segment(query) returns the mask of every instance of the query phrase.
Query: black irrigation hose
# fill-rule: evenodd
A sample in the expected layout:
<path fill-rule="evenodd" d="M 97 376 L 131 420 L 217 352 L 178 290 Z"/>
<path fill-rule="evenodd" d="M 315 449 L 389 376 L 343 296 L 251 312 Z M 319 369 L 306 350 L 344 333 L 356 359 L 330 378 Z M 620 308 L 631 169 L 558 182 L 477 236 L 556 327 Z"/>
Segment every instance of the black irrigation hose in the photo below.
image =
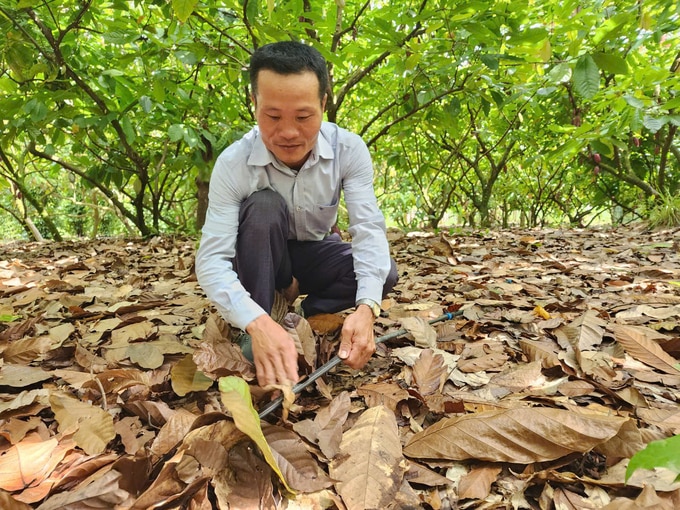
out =
<path fill-rule="evenodd" d="M 294 385 L 292 388 L 293 393 L 297 394 L 310 385 L 317 379 L 325 374 L 343 361 L 336 355 L 334 357 L 310 374 L 305 380 Z M 259 417 L 263 418 L 278 408 L 283 403 L 283 397 L 278 397 L 263 409 L 259 413 Z M 402 329 L 379 337 L 375 339 L 376 345 L 408 333 L 407 329 Z M 449 320 L 457 316 L 462 315 L 463 310 L 447 313 L 429 321 L 428 324 L 434 324 L 442 321 Z"/>

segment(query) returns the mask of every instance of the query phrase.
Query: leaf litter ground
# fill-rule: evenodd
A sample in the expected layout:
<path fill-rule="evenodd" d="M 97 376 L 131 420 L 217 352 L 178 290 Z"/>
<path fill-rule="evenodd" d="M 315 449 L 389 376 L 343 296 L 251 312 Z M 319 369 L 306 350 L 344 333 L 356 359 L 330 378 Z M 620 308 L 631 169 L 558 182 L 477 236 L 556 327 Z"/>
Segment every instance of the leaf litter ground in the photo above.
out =
<path fill-rule="evenodd" d="M 256 409 L 265 406 L 273 393 L 255 386 L 253 367 L 228 340 L 234 333 L 213 311 L 197 284 L 192 269 L 196 240 L 166 237 L 145 241 L 114 239 L 52 243 L 8 243 L 0 246 L 0 504 L 5 510 L 83 508 L 349 508 L 501 508 L 530 509 L 643 508 L 680 508 L 680 487 L 673 472 L 638 470 L 626 484 L 624 471 L 631 456 L 651 441 L 680 433 L 680 339 L 680 230 L 652 232 L 639 228 L 575 230 L 513 230 L 478 233 L 389 233 L 401 279 L 375 326 L 377 336 L 406 328 L 409 333 L 380 345 L 372 361 L 360 372 L 341 365 L 254 428 L 267 440 L 253 443 L 253 425 L 237 427 L 233 420 L 244 412 L 227 410 L 216 381 L 234 375 L 248 382 Z M 297 342 L 301 369 L 307 373 L 334 355 L 343 314 L 302 319 L 284 308 L 276 311 Z M 463 311 L 456 319 L 430 326 L 427 321 L 453 309 Z"/>

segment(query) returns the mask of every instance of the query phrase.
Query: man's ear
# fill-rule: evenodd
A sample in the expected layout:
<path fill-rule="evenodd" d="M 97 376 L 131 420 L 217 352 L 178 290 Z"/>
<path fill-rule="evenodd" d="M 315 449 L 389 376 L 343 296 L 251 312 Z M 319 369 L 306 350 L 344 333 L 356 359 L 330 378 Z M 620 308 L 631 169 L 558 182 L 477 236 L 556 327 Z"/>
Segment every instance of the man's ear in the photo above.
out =
<path fill-rule="evenodd" d="M 326 108 L 327 98 L 328 100 L 328 94 L 326 93 L 323 98 L 322 101 L 321 105 L 322 107 L 322 112 L 324 112 Z"/>

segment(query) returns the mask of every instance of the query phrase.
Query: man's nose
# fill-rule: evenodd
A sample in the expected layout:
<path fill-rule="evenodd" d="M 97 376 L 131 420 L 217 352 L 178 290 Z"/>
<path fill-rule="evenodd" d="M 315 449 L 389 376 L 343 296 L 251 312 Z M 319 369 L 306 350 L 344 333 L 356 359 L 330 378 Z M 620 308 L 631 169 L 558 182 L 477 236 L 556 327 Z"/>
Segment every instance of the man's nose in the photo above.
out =
<path fill-rule="evenodd" d="M 294 120 L 288 120 L 290 121 L 285 121 L 280 125 L 280 129 L 279 133 L 283 138 L 290 139 L 297 137 L 298 133 L 298 129 L 296 124 Z"/>

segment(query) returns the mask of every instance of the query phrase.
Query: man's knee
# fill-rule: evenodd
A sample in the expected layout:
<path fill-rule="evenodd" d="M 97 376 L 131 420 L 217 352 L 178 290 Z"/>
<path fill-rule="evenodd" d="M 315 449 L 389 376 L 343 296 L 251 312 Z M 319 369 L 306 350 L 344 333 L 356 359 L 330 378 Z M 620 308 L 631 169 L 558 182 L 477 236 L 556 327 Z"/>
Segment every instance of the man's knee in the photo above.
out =
<path fill-rule="evenodd" d="M 265 189 L 253 193 L 241 204 L 240 213 L 240 223 L 241 227 L 251 224 L 263 226 L 275 224 L 283 222 L 287 225 L 288 219 L 287 205 L 281 195 L 275 191 L 270 189 Z"/>

